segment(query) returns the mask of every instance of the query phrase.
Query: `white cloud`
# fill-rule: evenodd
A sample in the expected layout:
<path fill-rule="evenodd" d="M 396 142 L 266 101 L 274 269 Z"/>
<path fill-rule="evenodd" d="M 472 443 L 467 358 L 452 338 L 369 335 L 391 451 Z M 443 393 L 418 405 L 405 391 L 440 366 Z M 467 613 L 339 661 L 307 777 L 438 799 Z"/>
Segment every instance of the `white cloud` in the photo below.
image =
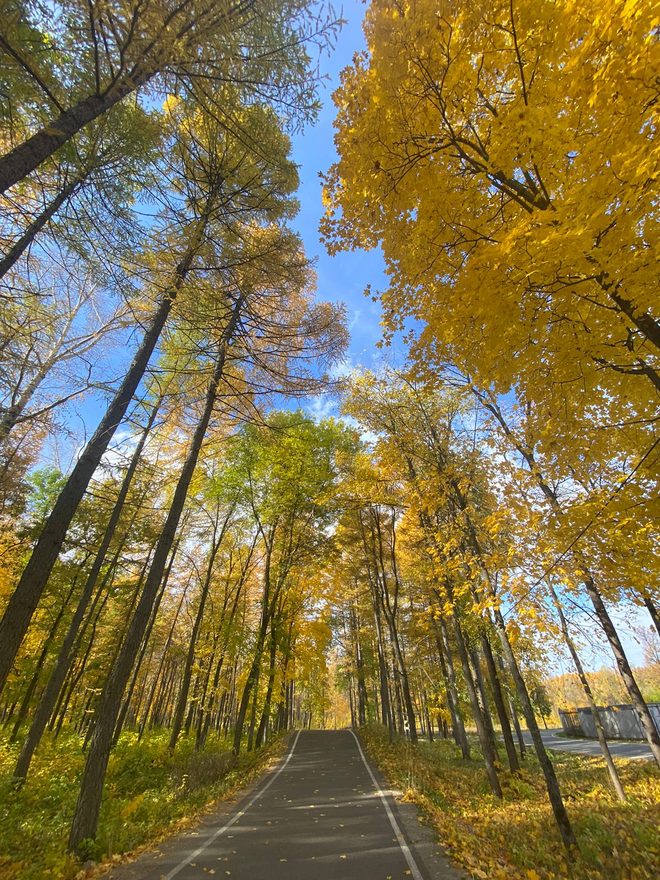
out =
<path fill-rule="evenodd" d="M 311 418 L 318 422 L 337 414 L 337 404 L 335 400 L 328 395 L 318 395 L 313 397 L 311 402 L 306 408 Z"/>
<path fill-rule="evenodd" d="M 358 372 L 361 368 L 353 362 L 350 356 L 343 359 L 329 368 L 329 376 L 333 379 L 347 378 Z"/>

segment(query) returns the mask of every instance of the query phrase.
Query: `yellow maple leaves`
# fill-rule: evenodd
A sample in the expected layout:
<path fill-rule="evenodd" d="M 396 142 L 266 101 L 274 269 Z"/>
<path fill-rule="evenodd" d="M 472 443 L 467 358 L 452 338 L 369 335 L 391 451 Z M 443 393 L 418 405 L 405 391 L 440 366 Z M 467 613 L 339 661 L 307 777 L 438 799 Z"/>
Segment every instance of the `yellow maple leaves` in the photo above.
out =
<path fill-rule="evenodd" d="M 649 24 L 655 15 L 651 0 L 621 3 L 614 0 L 508 0 L 410 1 L 403 5 L 385 0 L 370 6 L 364 23 L 368 52 L 344 72 L 336 97 L 338 161 L 326 175 L 323 233 L 330 250 L 381 245 L 387 265 L 388 289 L 381 292 L 386 340 L 412 318 L 418 322 L 411 353 L 418 377 L 429 379 L 449 363 L 482 388 L 514 396 L 524 405 L 525 429 L 548 477 L 565 487 L 573 509 L 565 524 L 566 545 L 590 520 L 596 507 L 653 447 L 660 372 L 657 319 L 657 179 L 660 162 L 655 130 L 653 73 L 660 66 L 660 48 Z M 600 538 L 592 546 L 602 569 L 618 569 L 613 578 L 632 579 L 631 556 L 649 558 L 655 466 L 651 455 L 599 519 Z M 612 566 L 605 546 L 622 547 L 618 562 Z"/>

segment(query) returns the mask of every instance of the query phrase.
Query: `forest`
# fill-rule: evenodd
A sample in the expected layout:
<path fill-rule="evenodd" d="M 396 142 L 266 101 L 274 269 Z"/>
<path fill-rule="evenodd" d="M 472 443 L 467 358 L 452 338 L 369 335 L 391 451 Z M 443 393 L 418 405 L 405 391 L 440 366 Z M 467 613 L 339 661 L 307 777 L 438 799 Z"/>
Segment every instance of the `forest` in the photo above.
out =
<path fill-rule="evenodd" d="M 297 729 L 353 726 L 373 762 L 424 812 L 451 858 L 474 878 L 652 880 L 660 848 L 660 583 L 658 577 L 658 168 L 657 123 L 660 19 L 651 0 L 379 0 L 340 9 L 312 0 L 0 0 L 0 878 L 90 877 L 166 835 L 263 774 Z M 323 281 L 297 227 L 300 173 L 291 140 L 314 125 L 330 101 L 323 71 L 351 17 L 363 17 L 364 44 L 342 70 L 332 96 L 335 158 L 321 173 L 319 241 L 336 262 L 351 252 L 379 252 L 386 274 L 364 292 L 381 314 L 377 356 L 360 364 L 351 353 L 350 309 Z M 548 751 L 542 733 L 552 712 L 580 704 L 592 713 L 600 752 L 591 758 Z M 614 702 L 633 706 L 652 758 L 636 762 L 613 756 L 598 709 Z"/>

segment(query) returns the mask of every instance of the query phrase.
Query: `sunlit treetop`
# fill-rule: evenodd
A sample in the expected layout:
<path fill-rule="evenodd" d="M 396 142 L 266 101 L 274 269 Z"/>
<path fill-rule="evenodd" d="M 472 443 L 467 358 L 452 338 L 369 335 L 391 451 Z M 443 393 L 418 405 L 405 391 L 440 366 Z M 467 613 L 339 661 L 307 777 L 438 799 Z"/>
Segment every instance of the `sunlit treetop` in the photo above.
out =
<path fill-rule="evenodd" d="M 414 2 L 372 2 L 366 17 L 367 52 L 356 56 L 335 95 L 338 160 L 326 176 L 324 234 L 329 250 L 382 246 L 390 285 L 382 294 L 387 337 L 415 317 L 425 328 L 414 349 L 421 372 L 450 361 L 480 384 L 502 393 L 512 389 L 539 407 L 539 424 L 560 412 L 576 435 L 592 422 L 625 423 L 652 417 L 659 380 L 654 360 L 660 337 L 652 312 L 657 289 L 655 189 L 658 158 L 654 112 L 658 50 L 651 2 L 502 1 Z M 627 437 L 627 450 L 644 448 L 646 434 Z"/>

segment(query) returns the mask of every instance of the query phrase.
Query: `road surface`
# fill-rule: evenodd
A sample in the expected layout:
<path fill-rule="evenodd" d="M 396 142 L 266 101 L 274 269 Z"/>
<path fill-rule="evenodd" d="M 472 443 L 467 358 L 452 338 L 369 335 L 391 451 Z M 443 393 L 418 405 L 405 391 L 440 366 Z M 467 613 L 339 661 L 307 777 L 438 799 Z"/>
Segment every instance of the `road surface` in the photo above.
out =
<path fill-rule="evenodd" d="M 602 754 L 597 740 L 593 739 L 575 738 L 559 735 L 561 729 L 553 729 L 549 730 L 541 730 L 541 735 L 546 747 L 552 750 L 598 756 Z M 653 756 L 647 744 L 643 742 L 631 742 L 612 740 L 608 740 L 610 751 L 613 757 L 651 760 Z M 531 735 L 525 730 L 523 736 L 527 744 L 532 745 Z"/>
<path fill-rule="evenodd" d="M 380 779 L 368 764 L 353 732 L 345 731 L 304 731 L 294 736 L 288 754 L 265 780 L 228 813 L 226 809 L 208 820 L 199 830 L 173 838 L 156 853 L 145 854 L 132 864 L 113 869 L 107 877 L 116 880 L 198 880 L 211 876 L 236 880 L 414 880 L 459 880 L 460 875 L 438 851 L 432 831 L 417 824 L 411 805 L 395 806 L 391 797 L 382 792 Z"/>

